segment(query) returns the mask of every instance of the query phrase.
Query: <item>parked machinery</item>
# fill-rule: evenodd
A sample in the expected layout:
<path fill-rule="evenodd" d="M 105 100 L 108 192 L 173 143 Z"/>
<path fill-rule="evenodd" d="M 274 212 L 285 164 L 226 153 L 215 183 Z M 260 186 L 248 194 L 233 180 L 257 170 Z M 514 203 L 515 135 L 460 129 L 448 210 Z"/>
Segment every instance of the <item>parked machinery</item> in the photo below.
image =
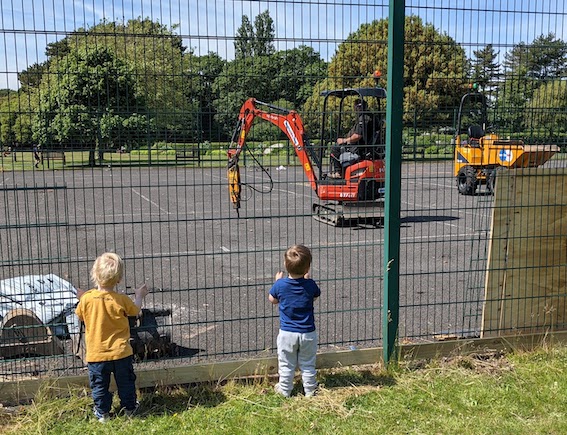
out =
<path fill-rule="evenodd" d="M 474 195 L 480 185 L 485 184 L 488 191 L 492 193 L 494 189 L 496 176 L 498 168 L 523 168 L 540 166 L 550 159 L 560 148 L 555 145 L 527 145 L 521 140 L 503 139 L 493 132 L 487 132 L 487 104 L 486 97 L 478 91 L 476 84 L 470 86 L 469 92 L 462 97 L 459 107 L 457 122 L 457 126 L 453 140 L 455 146 L 454 163 L 454 173 L 459 193 L 466 195 Z M 464 121 L 465 113 L 467 118 L 466 126 Z M 469 135 L 466 139 L 463 134 Z"/>
<path fill-rule="evenodd" d="M 240 207 L 242 182 L 238 164 L 240 155 L 246 146 L 246 138 L 256 117 L 269 122 L 278 127 L 288 138 L 299 160 L 311 187 L 321 202 L 314 203 L 312 209 L 314 218 L 330 225 L 339 226 L 350 220 L 370 220 L 375 222 L 383 218 L 383 202 L 385 178 L 384 149 L 384 120 L 382 103 L 386 96 L 384 88 L 351 88 L 321 92 L 324 97 L 320 139 L 322 144 L 314 146 L 309 139 L 300 116 L 296 111 L 282 108 L 250 98 L 245 102 L 240 111 L 237 125 L 228 152 L 228 177 L 230 198 L 234 208 L 238 211 Z M 369 128 L 365 129 L 364 137 L 358 154 L 344 166 L 342 178 L 336 179 L 328 177 L 323 164 L 327 149 L 337 138 L 338 131 L 329 132 L 330 118 L 334 114 L 329 108 L 331 99 L 338 99 L 338 104 L 332 106 L 338 108 L 338 125 L 341 125 L 345 99 L 352 97 L 368 102 L 368 112 Z"/>

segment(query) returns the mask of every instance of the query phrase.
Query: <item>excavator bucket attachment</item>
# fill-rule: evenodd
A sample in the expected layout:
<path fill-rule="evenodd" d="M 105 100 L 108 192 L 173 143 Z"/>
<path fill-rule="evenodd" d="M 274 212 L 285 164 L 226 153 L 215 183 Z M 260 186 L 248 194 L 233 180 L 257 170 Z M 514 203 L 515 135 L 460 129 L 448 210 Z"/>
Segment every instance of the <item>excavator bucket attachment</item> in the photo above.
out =
<path fill-rule="evenodd" d="M 240 207 L 241 193 L 241 184 L 239 167 L 237 162 L 235 162 L 231 159 L 228 166 L 228 177 L 229 191 L 230 199 L 233 205 L 233 208 L 237 210 L 237 214 Z"/>

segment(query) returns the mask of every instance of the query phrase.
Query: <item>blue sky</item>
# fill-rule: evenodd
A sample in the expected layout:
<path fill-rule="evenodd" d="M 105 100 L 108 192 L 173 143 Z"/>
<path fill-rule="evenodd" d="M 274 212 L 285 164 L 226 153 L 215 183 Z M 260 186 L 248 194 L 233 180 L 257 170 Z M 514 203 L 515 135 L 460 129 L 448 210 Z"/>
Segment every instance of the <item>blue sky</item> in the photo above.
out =
<path fill-rule="evenodd" d="M 259 1 L 223 0 L 0 0 L 0 88 L 17 88 L 17 73 L 32 64 L 45 61 L 44 51 L 47 43 L 62 39 L 67 33 L 80 28 L 89 28 L 103 20 L 124 22 L 131 18 L 146 17 L 165 25 L 178 25 L 176 32 L 183 36 L 186 46 L 194 48 L 197 54 L 205 54 L 209 51 L 216 52 L 224 58 L 231 59 L 234 53 L 233 36 L 241 23 L 242 15 L 247 15 L 252 21 L 257 14 L 268 10 L 276 25 L 276 49 L 290 49 L 303 44 L 311 46 L 327 60 L 331 59 L 339 43 L 362 24 L 388 16 L 388 2 L 377 0 L 285 0 Z M 491 42 L 502 55 L 518 42 L 531 42 L 535 37 L 552 32 L 559 38 L 567 41 L 567 8 L 562 0 L 406 0 L 406 14 L 415 14 L 461 43 L 470 52 Z"/>

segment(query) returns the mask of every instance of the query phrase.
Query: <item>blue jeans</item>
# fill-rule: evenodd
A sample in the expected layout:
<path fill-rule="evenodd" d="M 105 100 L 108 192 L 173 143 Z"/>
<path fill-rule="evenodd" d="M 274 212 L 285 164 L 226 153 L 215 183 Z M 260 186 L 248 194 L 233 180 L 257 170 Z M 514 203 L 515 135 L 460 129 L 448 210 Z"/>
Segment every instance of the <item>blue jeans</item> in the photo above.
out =
<path fill-rule="evenodd" d="M 131 356 L 125 358 L 113 361 L 97 362 L 88 363 L 88 367 L 90 384 L 93 399 L 96 409 L 102 414 L 108 413 L 112 405 L 112 395 L 109 391 L 110 379 L 111 373 L 114 373 L 114 378 L 116 382 L 121 407 L 130 410 L 135 410 L 137 401 L 135 383 L 136 377 L 133 366 L 133 357 Z"/>

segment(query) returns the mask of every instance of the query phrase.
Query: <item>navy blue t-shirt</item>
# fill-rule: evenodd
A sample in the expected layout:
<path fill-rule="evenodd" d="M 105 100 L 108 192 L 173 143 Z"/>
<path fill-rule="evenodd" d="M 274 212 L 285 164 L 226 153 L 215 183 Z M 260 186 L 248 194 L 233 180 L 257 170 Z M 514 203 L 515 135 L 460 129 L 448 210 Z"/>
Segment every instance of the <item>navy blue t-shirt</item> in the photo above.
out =
<path fill-rule="evenodd" d="M 315 330 L 314 308 L 314 299 L 320 296 L 320 290 L 313 279 L 300 278 L 296 279 L 286 277 L 276 280 L 270 291 L 270 295 L 279 300 L 280 325 L 280 329 L 284 331 L 303 333 L 311 332 Z"/>

